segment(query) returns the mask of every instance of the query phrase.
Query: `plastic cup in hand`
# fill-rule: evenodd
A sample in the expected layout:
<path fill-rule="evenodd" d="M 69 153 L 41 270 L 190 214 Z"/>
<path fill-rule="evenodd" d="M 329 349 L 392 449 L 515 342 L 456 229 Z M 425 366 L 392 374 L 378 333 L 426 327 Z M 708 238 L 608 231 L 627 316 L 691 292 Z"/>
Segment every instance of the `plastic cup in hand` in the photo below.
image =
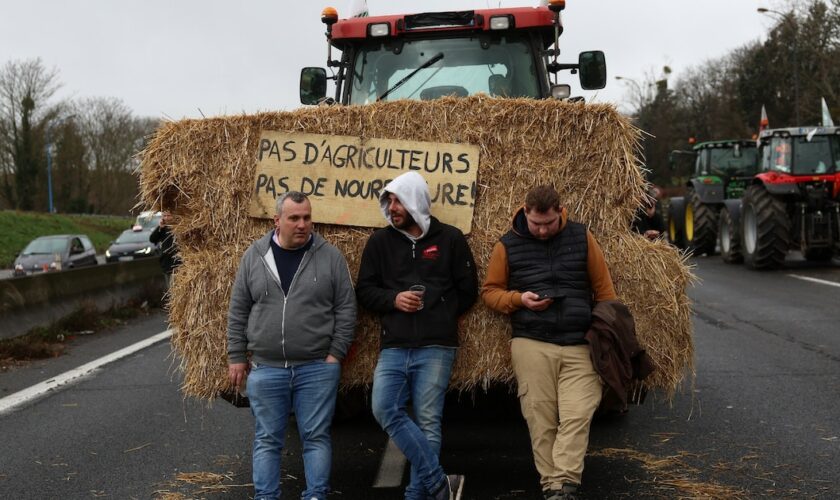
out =
<path fill-rule="evenodd" d="M 417 284 L 410 286 L 409 291 L 414 294 L 420 298 L 420 304 L 417 310 L 423 309 L 424 305 L 423 299 L 425 292 L 426 288 L 424 285 Z"/>

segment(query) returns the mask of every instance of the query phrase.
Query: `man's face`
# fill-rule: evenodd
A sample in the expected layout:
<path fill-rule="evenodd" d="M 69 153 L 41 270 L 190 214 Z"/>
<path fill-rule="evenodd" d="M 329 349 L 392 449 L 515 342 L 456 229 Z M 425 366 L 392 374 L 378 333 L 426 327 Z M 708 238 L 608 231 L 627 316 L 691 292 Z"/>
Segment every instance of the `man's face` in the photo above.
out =
<path fill-rule="evenodd" d="M 413 218 L 402 204 L 395 194 L 389 192 L 388 197 L 388 210 L 393 226 L 399 229 L 406 229 L 416 224 Z"/>
<path fill-rule="evenodd" d="M 552 238 L 560 232 L 560 223 L 561 219 L 559 210 L 552 208 L 545 212 L 539 212 L 533 209 L 529 211 L 526 207 L 525 214 L 529 232 L 536 238 L 542 240 L 547 240 Z"/>
<path fill-rule="evenodd" d="M 279 241 L 284 248 L 297 248 L 304 245 L 309 240 L 312 230 L 311 209 L 311 205 L 309 201 L 305 200 L 301 203 L 296 203 L 291 199 L 287 198 L 283 203 L 282 208 L 282 214 L 274 216 L 275 228 L 276 226 Z"/>

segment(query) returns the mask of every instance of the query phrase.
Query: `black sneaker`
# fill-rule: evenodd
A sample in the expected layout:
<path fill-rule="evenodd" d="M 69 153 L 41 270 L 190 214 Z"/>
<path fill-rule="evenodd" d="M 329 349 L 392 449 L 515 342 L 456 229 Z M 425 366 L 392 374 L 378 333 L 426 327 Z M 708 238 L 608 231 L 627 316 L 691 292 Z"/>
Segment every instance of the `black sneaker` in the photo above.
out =
<path fill-rule="evenodd" d="M 560 500 L 578 500 L 578 494 L 577 496 L 578 488 L 578 484 L 567 483 L 562 485 Z"/>
<path fill-rule="evenodd" d="M 562 490 L 546 490 L 543 492 L 544 500 L 562 500 L 564 499 Z"/>

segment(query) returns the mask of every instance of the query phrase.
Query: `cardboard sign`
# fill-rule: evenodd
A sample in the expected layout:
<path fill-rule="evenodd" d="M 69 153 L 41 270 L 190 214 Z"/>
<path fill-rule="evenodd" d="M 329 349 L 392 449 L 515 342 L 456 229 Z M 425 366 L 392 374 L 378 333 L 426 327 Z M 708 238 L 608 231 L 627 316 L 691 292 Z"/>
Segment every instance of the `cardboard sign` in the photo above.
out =
<path fill-rule="evenodd" d="M 480 149 L 474 145 L 454 144 L 378 139 L 363 139 L 358 137 L 263 131 L 258 148 L 258 160 L 249 213 L 252 217 L 271 218 L 275 214 L 275 199 L 288 191 L 300 191 L 309 196 L 313 207 L 313 221 L 321 223 L 373 227 L 380 227 L 386 224 L 378 201 L 384 187 L 397 176 L 412 171 L 419 173 L 428 183 L 432 202 L 431 213 L 443 222 L 456 226 L 466 234 L 470 231 L 477 189 L 476 182 Z"/>

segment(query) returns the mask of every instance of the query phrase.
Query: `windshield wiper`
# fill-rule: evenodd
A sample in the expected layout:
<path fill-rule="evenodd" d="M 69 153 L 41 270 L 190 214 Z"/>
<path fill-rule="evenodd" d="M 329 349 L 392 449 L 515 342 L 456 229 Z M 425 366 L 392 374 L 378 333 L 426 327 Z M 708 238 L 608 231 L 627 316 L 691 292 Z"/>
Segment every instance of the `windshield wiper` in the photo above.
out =
<path fill-rule="evenodd" d="M 386 91 L 382 95 L 377 98 L 377 102 L 381 101 L 386 97 L 392 92 L 400 87 L 406 82 L 413 77 L 420 71 L 424 69 L 429 67 L 444 58 L 444 54 L 440 52 L 425 62 L 405 77 L 396 83 Z"/>

